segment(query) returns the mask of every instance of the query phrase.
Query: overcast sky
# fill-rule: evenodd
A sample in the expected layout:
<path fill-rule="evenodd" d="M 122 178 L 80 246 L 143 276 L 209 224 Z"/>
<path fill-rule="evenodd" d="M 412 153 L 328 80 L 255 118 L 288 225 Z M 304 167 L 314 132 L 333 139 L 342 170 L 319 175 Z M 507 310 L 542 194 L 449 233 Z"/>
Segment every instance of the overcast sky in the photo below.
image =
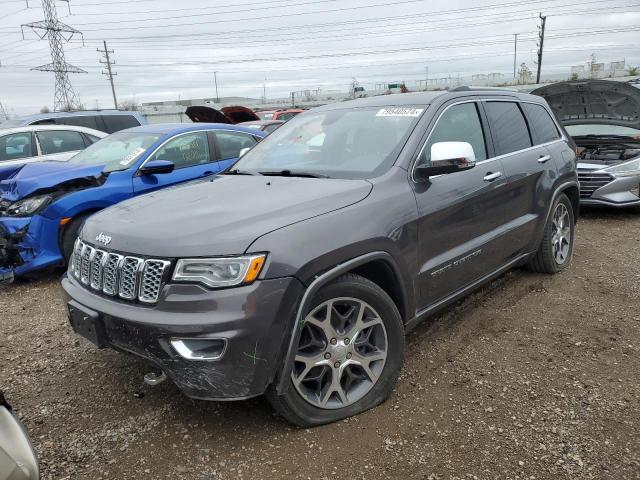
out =
<path fill-rule="evenodd" d="M 269 98 L 288 96 L 291 91 L 314 89 L 347 91 L 353 77 L 369 89 L 376 83 L 405 81 L 410 87 L 428 74 L 429 78 L 499 72 L 510 77 L 513 69 L 513 34 L 519 33 L 517 60 L 534 69 L 539 11 L 548 16 L 542 74 L 567 73 L 572 65 L 585 64 L 594 52 L 599 63 L 625 60 L 632 65 L 640 64 L 640 0 L 550 0 L 537 2 L 524 0 L 240 0 L 236 2 L 208 0 L 70 0 L 71 15 L 65 2 L 56 2 L 59 20 L 83 32 L 84 40 L 77 34 L 64 46 L 67 62 L 88 71 L 84 74 L 70 74 L 70 80 L 85 107 L 112 108 L 110 87 L 98 61 L 103 40 L 114 50 L 116 91 L 120 100 L 151 101 L 185 98 L 215 97 L 214 74 L 217 70 L 219 96 L 262 97 L 264 84 Z M 54 74 L 29 70 L 51 61 L 48 42 L 26 28 L 23 41 L 19 25 L 44 19 L 40 0 L 14 0 L 0 0 L 0 101 L 10 114 L 36 113 L 43 106 L 53 107 Z"/>

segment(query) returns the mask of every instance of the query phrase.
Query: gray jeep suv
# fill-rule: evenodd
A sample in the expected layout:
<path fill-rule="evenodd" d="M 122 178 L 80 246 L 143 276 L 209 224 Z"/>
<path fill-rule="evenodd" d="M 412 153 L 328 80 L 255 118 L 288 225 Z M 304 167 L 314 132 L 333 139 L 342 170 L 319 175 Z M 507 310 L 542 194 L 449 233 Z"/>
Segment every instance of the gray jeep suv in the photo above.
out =
<path fill-rule="evenodd" d="M 575 154 L 543 98 L 504 91 L 464 89 L 456 91 L 382 96 L 328 105 L 300 114 L 257 145 L 223 174 L 122 202 L 87 219 L 76 244 L 69 270 L 62 281 L 73 329 L 100 347 L 109 347 L 142 357 L 161 371 L 153 381 L 168 377 L 189 397 L 211 400 L 245 399 L 265 393 L 277 411 L 296 425 L 318 425 L 356 414 L 383 402 L 394 386 L 402 364 L 405 334 L 421 320 L 514 266 L 527 264 L 537 272 L 556 273 L 570 264 L 579 198 Z"/>

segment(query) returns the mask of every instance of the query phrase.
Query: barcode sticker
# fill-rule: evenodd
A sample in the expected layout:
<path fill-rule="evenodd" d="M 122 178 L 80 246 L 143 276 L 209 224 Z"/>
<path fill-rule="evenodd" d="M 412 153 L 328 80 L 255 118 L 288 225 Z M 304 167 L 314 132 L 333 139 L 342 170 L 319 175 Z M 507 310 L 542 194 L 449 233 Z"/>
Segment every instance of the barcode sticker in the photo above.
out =
<path fill-rule="evenodd" d="M 382 108 L 377 112 L 376 116 L 381 117 L 419 117 L 425 109 L 417 108 L 394 107 L 392 108 Z"/>

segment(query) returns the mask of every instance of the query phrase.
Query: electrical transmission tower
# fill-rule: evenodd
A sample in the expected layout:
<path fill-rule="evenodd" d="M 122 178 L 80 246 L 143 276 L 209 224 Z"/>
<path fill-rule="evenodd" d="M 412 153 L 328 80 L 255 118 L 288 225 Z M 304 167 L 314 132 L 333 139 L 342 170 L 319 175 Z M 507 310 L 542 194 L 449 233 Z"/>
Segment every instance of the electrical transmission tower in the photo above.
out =
<path fill-rule="evenodd" d="M 63 41 L 68 42 L 76 34 L 82 33 L 71 26 L 65 24 L 58 19 L 55 0 L 42 0 L 42 4 L 45 20 L 22 25 L 31 29 L 42 39 L 48 38 L 52 62 L 32 69 L 37 71 L 54 72 L 55 80 L 54 111 L 64 111 L 80 109 L 80 102 L 68 78 L 68 73 L 87 73 L 87 72 L 66 62 L 63 47 Z M 68 4 L 70 0 L 60 0 Z"/>
<path fill-rule="evenodd" d="M 97 51 L 104 55 L 104 59 L 100 59 L 99 62 L 107 67 L 107 71 L 102 71 L 102 74 L 107 76 L 110 82 L 113 97 L 114 107 L 116 110 L 118 107 L 114 84 L 113 77 L 118 74 L 112 71 L 111 67 L 116 62 L 111 60 L 109 54 L 113 54 L 115 51 L 107 49 L 106 41 L 103 40 L 104 50 L 97 49 Z"/>

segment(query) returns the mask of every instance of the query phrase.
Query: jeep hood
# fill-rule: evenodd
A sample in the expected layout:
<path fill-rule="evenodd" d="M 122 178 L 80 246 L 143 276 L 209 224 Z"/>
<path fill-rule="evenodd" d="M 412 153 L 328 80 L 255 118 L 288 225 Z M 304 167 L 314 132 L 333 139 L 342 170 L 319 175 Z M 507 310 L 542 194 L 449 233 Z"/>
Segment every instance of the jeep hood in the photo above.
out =
<path fill-rule="evenodd" d="M 100 185 L 104 165 L 79 165 L 56 161 L 45 161 L 24 165 L 6 179 L 0 182 L 0 198 L 5 200 L 14 201 L 21 199 L 36 193 L 48 193 L 61 186 L 67 189 L 71 185 L 82 186 L 86 184 L 86 187 Z"/>
<path fill-rule="evenodd" d="M 125 201 L 91 216 L 84 225 L 81 236 L 84 241 L 95 245 L 97 236 L 101 233 L 112 238 L 107 248 L 122 252 L 155 257 L 193 257 L 241 254 L 259 237 L 269 232 L 361 201 L 370 193 L 372 186 L 368 181 L 287 177 L 219 175 L 209 180 L 147 194 Z"/>
<path fill-rule="evenodd" d="M 561 123 L 565 126 L 574 125 L 597 124 L 606 124 L 640 129 L 640 90 L 628 83 L 604 80 L 578 80 L 551 84 L 534 90 L 530 93 L 545 98 Z"/>

